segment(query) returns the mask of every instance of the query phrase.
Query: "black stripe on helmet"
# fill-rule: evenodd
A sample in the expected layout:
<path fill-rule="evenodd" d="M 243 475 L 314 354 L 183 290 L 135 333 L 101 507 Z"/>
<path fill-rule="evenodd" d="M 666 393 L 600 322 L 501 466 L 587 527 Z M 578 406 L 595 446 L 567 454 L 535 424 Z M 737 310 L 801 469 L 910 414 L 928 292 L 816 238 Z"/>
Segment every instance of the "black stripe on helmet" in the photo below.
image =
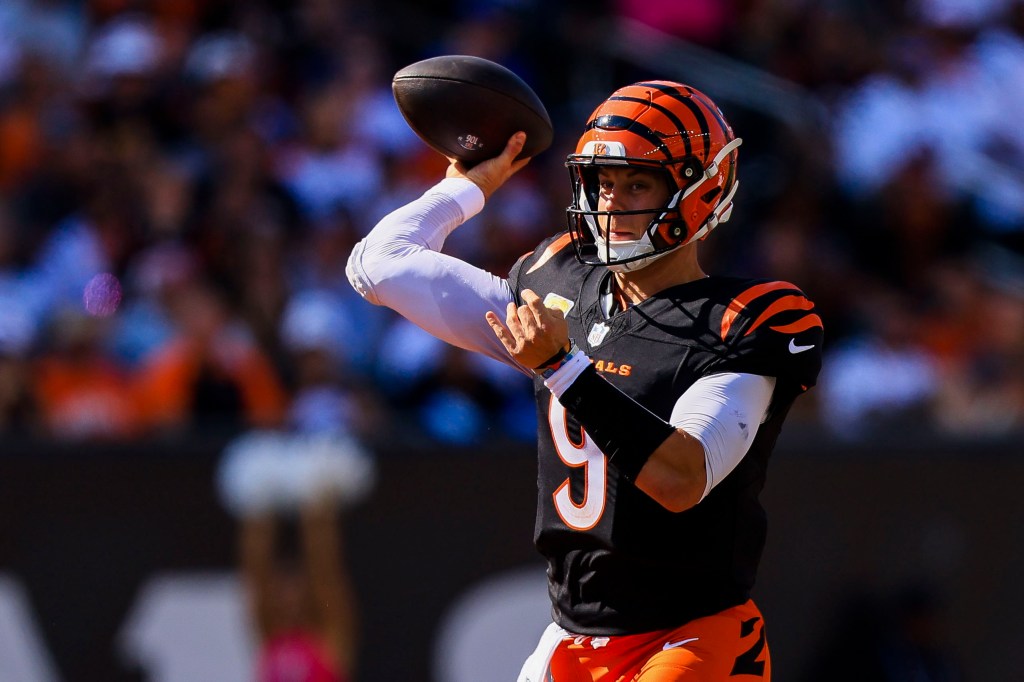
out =
<path fill-rule="evenodd" d="M 660 136 L 648 127 L 628 117 L 610 114 L 604 114 L 594 119 L 586 128 L 590 129 L 597 128 L 607 128 L 625 130 L 638 135 L 660 150 L 668 159 L 672 158 L 670 153 Z"/>
<path fill-rule="evenodd" d="M 698 105 L 694 103 L 688 95 L 682 93 L 676 88 L 662 84 L 652 82 L 637 84 L 643 87 L 649 87 L 670 96 L 681 103 L 689 109 L 696 119 L 704 141 L 704 157 L 707 162 L 710 151 L 710 130 L 708 124 L 707 118 Z"/>
<path fill-rule="evenodd" d="M 612 101 L 625 101 L 646 104 L 666 116 L 678 131 L 685 131 L 686 127 L 683 123 L 671 110 L 648 99 L 622 96 L 613 96 L 608 99 Z M 689 157 L 692 153 L 691 142 L 688 135 L 681 135 L 685 146 L 685 155 Z"/>
<path fill-rule="evenodd" d="M 707 96 L 700 92 L 691 90 L 692 95 L 702 101 L 715 118 L 723 131 L 727 136 L 730 128 L 719 108 Z"/>

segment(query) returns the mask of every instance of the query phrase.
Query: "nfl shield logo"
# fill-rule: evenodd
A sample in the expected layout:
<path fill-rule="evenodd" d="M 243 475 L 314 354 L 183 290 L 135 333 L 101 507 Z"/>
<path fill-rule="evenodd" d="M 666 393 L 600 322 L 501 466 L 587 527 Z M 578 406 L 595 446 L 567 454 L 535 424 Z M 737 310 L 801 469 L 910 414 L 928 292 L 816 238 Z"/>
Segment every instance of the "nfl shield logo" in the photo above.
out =
<path fill-rule="evenodd" d="M 610 328 L 605 323 L 597 322 L 592 327 L 587 338 L 587 342 L 591 347 L 595 347 L 601 344 L 605 338 Z"/>

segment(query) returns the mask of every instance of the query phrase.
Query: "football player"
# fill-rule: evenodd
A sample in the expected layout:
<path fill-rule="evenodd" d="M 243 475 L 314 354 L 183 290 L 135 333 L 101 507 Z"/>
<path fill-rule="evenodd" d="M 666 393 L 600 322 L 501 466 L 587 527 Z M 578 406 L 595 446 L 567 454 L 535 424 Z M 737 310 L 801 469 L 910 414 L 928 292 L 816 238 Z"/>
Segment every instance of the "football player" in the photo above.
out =
<path fill-rule="evenodd" d="M 446 342 L 496 358 L 532 376 L 539 413 L 539 464 L 536 545 L 547 561 L 553 621 L 521 671 L 520 682 L 641 680 L 647 682 L 771 679 L 771 665 L 763 618 L 750 596 L 766 533 L 765 515 L 759 500 L 769 457 L 791 403 L 815 382 L 819 368 L 823 325 L 811 301 L 792 283 L 707 275 L 698 261 L 698 243 L 730 216 L 737 187 L 737 138 L 718 107 L 706 95 L 680 82 L 652 81 L 622 87 L 596 108 L 568 162 L 572 195 L 567 228 L 522 257 L 504 280 L 440 252 L 446 236 L 472 216 L 526 160 L 515 161 L 526 136 L 515 134 L 500 156 L 468 169 L 453 161 L 446 178 L 418 199 L 385 217 L 353 251 L 346 271 L 352 284 L 369 302 L 390 307 Z"/>

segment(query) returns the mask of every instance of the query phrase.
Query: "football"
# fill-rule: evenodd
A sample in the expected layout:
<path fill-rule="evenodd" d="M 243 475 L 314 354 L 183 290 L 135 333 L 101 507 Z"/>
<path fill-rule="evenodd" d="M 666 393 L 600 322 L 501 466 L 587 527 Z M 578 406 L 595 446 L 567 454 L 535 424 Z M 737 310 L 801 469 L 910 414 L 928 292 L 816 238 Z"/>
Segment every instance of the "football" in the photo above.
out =
<path fill-rule="evenodd" d="M 552 122 L 544 106 L 532 89 L 516 74 L 497 63 L 475 56 L 449 55 L 435 57 L 414 63 L 399 70 L 393 78 L 392 90 L 399 108 L 411 128 L 424 142 L 444 156 L 456 158 L 468 167 L 498 155 L 514 132 L 522 130 L 528 135 L 520 159 L 535 156 L 550 146 L 553 136 Z"/>

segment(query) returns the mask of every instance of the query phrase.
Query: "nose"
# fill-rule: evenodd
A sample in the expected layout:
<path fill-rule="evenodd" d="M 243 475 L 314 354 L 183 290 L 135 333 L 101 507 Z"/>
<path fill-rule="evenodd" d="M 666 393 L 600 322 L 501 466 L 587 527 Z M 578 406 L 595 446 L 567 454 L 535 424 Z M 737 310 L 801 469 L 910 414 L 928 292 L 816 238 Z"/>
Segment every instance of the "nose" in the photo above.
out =
<path fill-rule="evenodd" d="M 601 191 L 599 198 L 599 210 L 609 210 L 622 209 L 621 205 L 617 200 L 617 196 L 614 189 L 606 189 Z"/>

